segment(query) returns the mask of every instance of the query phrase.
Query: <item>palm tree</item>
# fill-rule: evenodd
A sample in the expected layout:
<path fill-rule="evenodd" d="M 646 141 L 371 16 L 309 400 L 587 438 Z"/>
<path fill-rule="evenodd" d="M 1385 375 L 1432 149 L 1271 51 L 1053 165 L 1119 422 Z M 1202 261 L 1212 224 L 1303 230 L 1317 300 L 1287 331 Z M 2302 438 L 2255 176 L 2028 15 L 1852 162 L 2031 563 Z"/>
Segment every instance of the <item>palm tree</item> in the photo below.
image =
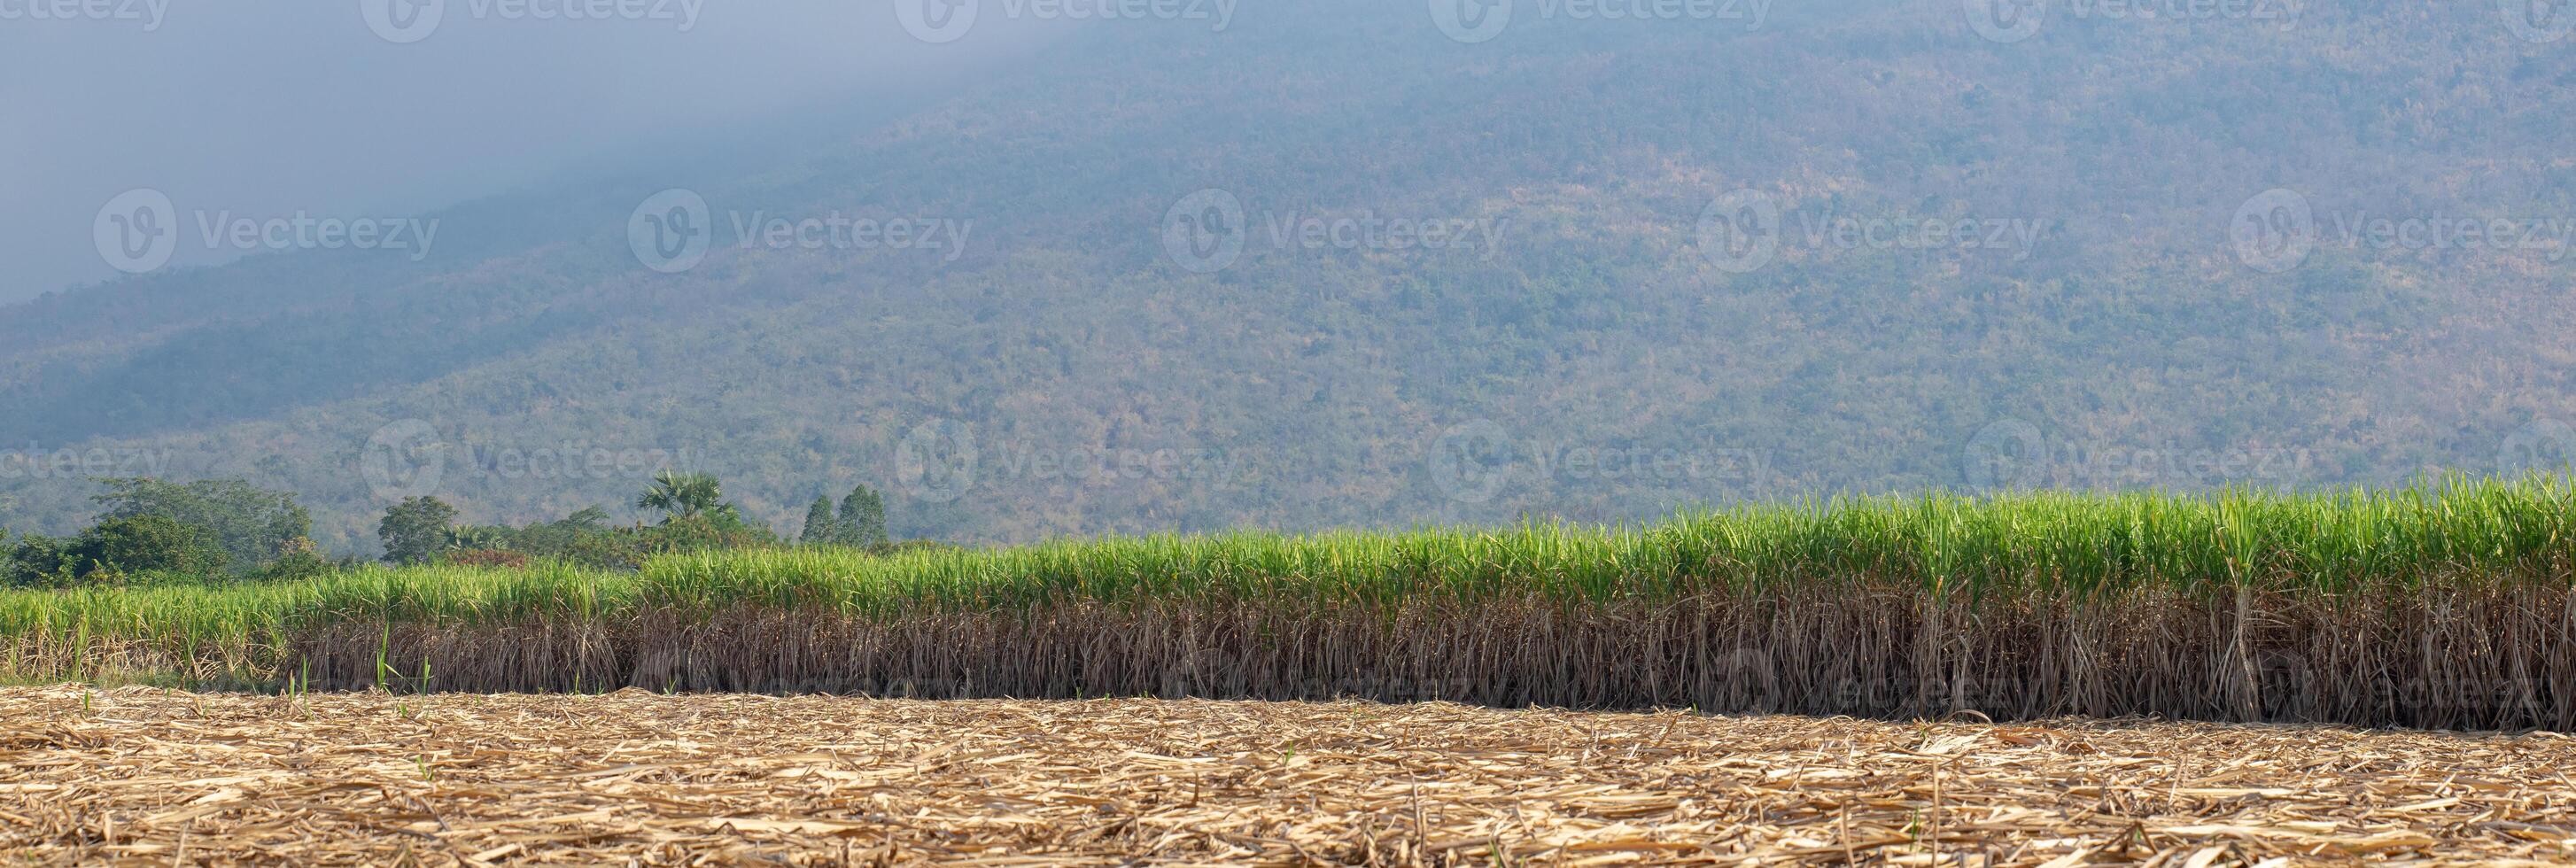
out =
<path fill-rule="evenodd" d="M 636 502 L 637 508 L 662 510 L 674 517 L 692 517 L 719 507 L 721 499 L 720 483 L 712 475 L 696 473 L 684 474 L 666 470 L 655 475 L 653 485 Z"/>

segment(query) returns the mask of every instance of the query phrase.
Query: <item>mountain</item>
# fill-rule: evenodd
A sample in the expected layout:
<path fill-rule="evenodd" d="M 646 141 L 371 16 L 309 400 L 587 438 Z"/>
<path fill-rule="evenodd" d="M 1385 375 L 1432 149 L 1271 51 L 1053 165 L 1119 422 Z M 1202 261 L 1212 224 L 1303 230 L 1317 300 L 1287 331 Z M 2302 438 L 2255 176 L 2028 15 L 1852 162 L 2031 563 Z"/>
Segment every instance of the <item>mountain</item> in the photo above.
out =
<path fill-rule="evenodd" d="M 1559 518 L 1611 522 L 1728 500 L 1936 488 L 2384 484 L 2443 469 L 2507 473 L 2576 452 L 2570 236 L 2576 225 L 2576 157 L 2562 144 L 2576 98 L 2566 39 L 2488 4 L 2061 4 L 2008 24 L 1979 3 L 1512 4 L 1504 30 L 1485 42 L 1434 6 L 1327 0 L 1243 8 L 1220 30 L 1203 20 L 1092 22 L 969 88 L 814 142 L 743 129 L 745 144 L 620 178 L 575 180 L 451 210 L 427 259 L 359 249 L 281 253 L 58 293 L 0 312 L 0 523 L 60 532 L 88 516 L 86 475 L 234 476 L 303 493 L 326 549 L 363 550 L 393 497 L 438 492 L 474 521 L 528 521 L 629 501 L 664 464 L 717 473 L 748 512 L 791 530 L 809 500 L 865 482 L 888 488 L 897 535 L 1008 542 L 1069 534 Z M 1678 20 L 1606 19 L 1608 7 L 1675 10 Z"/>

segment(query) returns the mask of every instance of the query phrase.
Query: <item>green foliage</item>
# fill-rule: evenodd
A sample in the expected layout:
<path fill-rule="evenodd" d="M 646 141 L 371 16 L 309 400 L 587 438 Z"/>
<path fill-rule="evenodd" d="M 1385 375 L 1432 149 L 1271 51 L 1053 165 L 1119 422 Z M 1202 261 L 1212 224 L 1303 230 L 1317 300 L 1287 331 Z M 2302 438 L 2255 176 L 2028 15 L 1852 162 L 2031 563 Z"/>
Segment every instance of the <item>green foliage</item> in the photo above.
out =
<path fill-rule="evenodd" d="M 83 532 L 62 553 L 77 574 L 84 577 L 97 573 L 203 576 L 221 572 L 230 557 L 207 529 L 181 522 L 166 515 L 148 513 L 111 517 Z"/>
<path fill-rule="evenodd" d="M 882 495 L 863 483 L 843 499 L 835 528 L 838 532 L 835 541 L 841 545 L 863 548 L 875 547 L 890 542 L 887 526 L 885 502 Z"/>
<path fill-rule="evenodd" d="M 647 553 L 660 554 L 763 548 L 777 545 L 780 541 L 770 529 L 745 521 L 736 511 L 718 509 L 694 515 L 675 516 L 659 525 L 631 530 Z"/>
<path fill-rule="evenodd" d="M 652 486 L 636 500 L 636 508 L 660 510 L 674 517 L 692 517 L 723 508 L 720 482 L 711 475 L 700 473 L 682 473 L 666 470 L 656 474 Z"/>
<path fill-rule="evenodd" d="M 517 531 L 506 526 L 488 525 L 475 525 L 451 528 L 446 532 L 446 550 L 495 550 L 511 547 Z"/>
<path fill-rule="evenodd" d="M 449 546 L 449 533 L 457 512 L 452 506 L 435 497 L 422 496 L 409 498 L 390 508 L 379 524 L 378 537 L 384 550 L 382 558 L 385 562 L 400 565 L 418 565 L 428 563 Z"/>
<path fill-rule="evenodd" d="M 2399 588 L 2446 580 L 2504 583 L 2564 580 L 2576 566 L 2576 479 L 2540 477 L 2517 482 L 2466 482 L 2402 491 L 2291 495 L 2233 492 L 2209 496 L 2026 494 L 1992 497 L 1861 498 L 1693 514 L 1638 528 L 1591 528 L 1551 524 L 1485 529 L 1113 538 L 1004 549 L 972 549 L 908 543 L 883 556 L 836 548 L 775 547 L 761 530 L 702 515 L 635 532 L 661 552 L 636 573 L 606 573 L 554 563 L 517 576 L 444 569 L 362 569 L 283 586 L 253 585 L 185 592 L 157 589 L 108 595 L 0 594 L 0 637 L 85 624 L 100 635 L 167 630 L 213 635 L 320 620 L 606 616 L 643 607 L 714 609 L 747 604 L 865 612 L 926 606 L 982 609 L 1081 599 L 1111 601 L 1194 598 L 1353 600 L 1534 594 L 1595 601 L 1787 583 L 1833 586 L 1878 583 L 1937 588 L 1966 600 L 2028 586 L 2105 592 L 2150 585 L 2213 590 Z"/>
<path fill-rule="evenodd" d="M 812 549 L 734 552 L 656 560 L 645 569 L 646 594 L 673 606 L 720 607 L 744 602 L 873 611 L 936 605 L 975 609 L 1032 605 L 1069 598 L 1111 601 L 1215 596 L 1246 599 L 1387 600 L 1424 595 L 1540 594 L 1583 600 L 1649 597 L 1779 583 L 1885 583 L 1929 587 L 1966 598 L 2031 586 L 2100 593 L 2144 585 L 2215 589 L 2242 587 L 2324 590 L 2415 585 L 2444 578 L 2488 582 L 2561 581 L 2576 564 L 2576 483 L 2563 476 L 2509 483 L 2458 480 L 2436 489 L 2307 495 L 2230 492 L 2203 497 L 2037 493 L 1992 497 L 1859 498 L 1692 514 L 1637 529 L 1592 529 L 1542 523 L 1501 530 L 1129 538 L 995 550 L 938 549 L 885 557 Z"/>
<path fill-rule="evenodd" d="M 324 558 L 316 545 L 309 538 L 297 537 L 282 546 L 278 556 L 256 574 L 258 581 L 279 582 L 310 580 L 326 574 L 338 567 Z"/>
<path fill-rule="evenodd" d="M 808 509 L 798 542 L 808 545 L 824 545 L 838 543 L 845 536 L 839 520 L 834 514 L 831 499 L 827 496 L 818 497 Z"/>
<path fill-rule="evenodd" d="M 225 558 L 208 567 L 212 570 L 251 571 L 271 561 L 290 540 L 310 537 L 312 519 L 293 494 L 262 489 L 241 480 L 204 480 L 182 484 L 145 477 L 99 479 L 108 491 L 93 498 L 102 508 L 101 523 L 144 516 L 161 516 L 181 525 L 202 529 L 210 543 L 224 551 Z"/>
<path fill-rule="evenodd" d="M 1400 533 L 1250 534 L 1103 539 L 1000 550 L 906 544 L 887 556 L 841 548 L 751 547 L 762 535 L 703 514 L 640 532 L 666 550 L 632 574 L 503 559 L 495 567 L 361 568 L 295 583 L 0 592 L 0 644 L 35 636 L 145 642 L 178 656 L 275 671 L 296 634 L 333 623 L 484 623 L 621 618 L 657 611 L 704 612 L 746 606 L 829 610 L 863 617 L 936 611 L 1016 610 L 1074 601 L 1235 600 L 1269 604 L 1543 597 L 1574 605 L 1792 585 L 1861 592 L 1874 588 L 1931 588 L 1970 608 L 1992 599 L 2011 606 L 2023 589 L 2089 595 L 2152 587 L 2226 595 L 2241 587 L 2281 593 L 2403 594 L 2430 584 L 2564 583 L 2576 568 L 2576 479 L 2545 477 L 2515 482 L 2463 482 L 2406 491 L 2300 495 L 2230 492 L 2210 496 L 2029 494 L 1994 497 L 1864 498 L 1691 514 L 1632 529 L 1545 525 Z"/>
<path fill-rule="evenodd" d="M 68 584 L 75 571 L 75 566 L 66 552 L 66 540 L 36 534 L 21 537 L 8 547 L 6 562 L 0 564 L 0 587 L 44 587 Z"/>
<path fill-rule="evenodd" d="M 513 551 L 486 549 L 458 549 L 443 553 L 439 560 L 441 566 L 498 569 L 527 569 L 533 560 L 523 553 Z"/>
<path fill-rule="evenodd" d="M 541 560 L 560 561 L 607 569 L 632 570 L 644 560 L 645 553 L 628 529 L 611 527 L 608 512 L 597 507 L 586 507 L 561 520 L 522 527 L 511 533 L 507 548 Z"/>

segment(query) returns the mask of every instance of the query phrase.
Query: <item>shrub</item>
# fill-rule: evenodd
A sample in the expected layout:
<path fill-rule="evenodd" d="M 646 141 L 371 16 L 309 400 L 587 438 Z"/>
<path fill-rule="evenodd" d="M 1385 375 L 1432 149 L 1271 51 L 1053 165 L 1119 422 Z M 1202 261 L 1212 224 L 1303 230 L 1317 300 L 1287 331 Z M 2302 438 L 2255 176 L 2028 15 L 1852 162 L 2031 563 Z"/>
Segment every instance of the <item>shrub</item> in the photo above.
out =
<path fill-rule="evenodd" d="M 298 536 L 291 539 L 281 546 L 278 556 L 256 575 L 263 581 L 292 581 L 313 578 L 330 572 L 334 566 L 319 553 L 317 546 L 308 538 Z"/>
<path fill-rule="evenodd" d="M 142 514 L 110 518 L 82 533 L 63 552 L 75 575 L 85 576 L 96 572 L 119 573 L 159 572 L 203 577 L 224 571 L 231 558 L 206 529 L 159 514 Z"/>
<path fill-rule="evenodd" d="M 225 557 L 209 569 L 254 570 L 279 551 L 287 540 L 311 535 L 311 520 L 292 494 L 261 489 L 240 480 L 204 480 L 182 484 L 140 477 L 99 480 L 109 491 L 94 498 L 102 507 L 101 522 L 156 516 L 199 529 L 204 542 L 220 549 Z"/>
<path fill-rule="evenodd" d="M 388 509 L 378 528 L 379 539 L 385 551 L 383 561 L 395 564 L 428 564 L 446 547 L 456 511 L 452 506 L 434 497 L 412 497 Z"/>
<path fill-rule="evenodd" d="M 459 549 L 446 552 L 441 555 L 439 561 L 442 566 L 523 570 L 529 567 L 531 560 L 527 555 L 512 551 L 488 549 Z"/>

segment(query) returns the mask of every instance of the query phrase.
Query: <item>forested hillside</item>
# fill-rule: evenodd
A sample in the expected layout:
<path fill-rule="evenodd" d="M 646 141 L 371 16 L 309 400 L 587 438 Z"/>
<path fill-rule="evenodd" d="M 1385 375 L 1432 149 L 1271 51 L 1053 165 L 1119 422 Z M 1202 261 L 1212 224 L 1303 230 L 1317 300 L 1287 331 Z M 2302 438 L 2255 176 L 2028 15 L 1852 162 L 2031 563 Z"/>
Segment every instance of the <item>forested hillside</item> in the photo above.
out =
<path fill-rule="evenodd" d="M 2179 20 L 2056 3 L 2034 33 L 1998 32 L 1956 2 L 1777 4 L 1704 20 L 1612 22 L 1530 3 L 1491 41 L 1450 40 L 1420 4 L 1328 0 L 1244 7 L 1221 33 L 1202 22 L 1097 21 L 960 95 L 762 163 L 671 161 L 690 168 L 521 194 L 441 214 L 450 239 L 422 263 L 359 252 L 283 254 L 74 290 L 0 312 L 0 527 L 61 531 L 91 514 L 89 475 L 237 478 L 302 493 L 325 549 L 363 551 L 393 500 L 432 490 L 483 522 L 554 519 L 595 503 L 623 509 L 662 463 L 718 474 L 749 513 L 790 530 L 814 496 L 881 484 L 897 536 L 1016 541 L 1063 534 L 1656 516 L 1695 502 L 1926 488 L 2304 486 L 2392 482 L 2444 468 L 2486 473 L 2564 461 L 2576 441 L 2570 228 L 2576 228 L 2576 38 L 2549 39 L 2486 4 L 2335 3 Z M 638 202 L 683 187 L 707 203 L 705 257 L 684 269 L 632 235 Z"/>

